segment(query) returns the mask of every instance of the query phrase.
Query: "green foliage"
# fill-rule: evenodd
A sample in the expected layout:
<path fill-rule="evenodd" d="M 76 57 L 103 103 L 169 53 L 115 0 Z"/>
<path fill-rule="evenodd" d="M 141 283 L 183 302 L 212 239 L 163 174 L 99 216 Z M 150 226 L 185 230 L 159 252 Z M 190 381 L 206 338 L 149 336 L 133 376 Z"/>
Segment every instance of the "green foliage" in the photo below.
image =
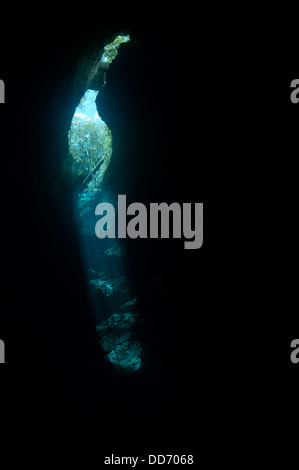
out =
<path fill-rule="evenodd" d="M 121 44 L 129 41 L 131 37 L 127 36 L 117 36 L 112 42 L 104 47 L 104 52 L 101 59 L 102 61 L 110 64 L 115 58 L 118 54 L 118 50 Z"/>
<path fill-rule="evenodd" d="M 83 183 L 87 184 L 87 189 L 97 191 L 99 187 L 111 157 L 112 151 L 112 136 L 110 130 L 102 120 L 98 119 L 88 119 L 75 115 L 72 121 L 71 127 L 69 131 L 69 149 L 74 161 L 73 170 L 76 177 L 83 177 Z"/>
<path fill-rule="evenodd" d="M 110 131 L 104 122 L 100 119 L 95 106 L 95 101 L 98 91 L 87 89 L 76 110 L 71 125 L 68 136 L 69 140 L 69 150 L 74 160 L 73 169 L 73 173 L 76 178 L 82 177 L 82 182 L 85 187 L 85 191 L 95 191 L 99 190 L 105 172 L 109 164 L 112 153 L 112 136 Z M 117 36 L 112 42 L 104 47 L 104 52 L 101 58 L 102 62 L 111 63 L 117 55 L 120 45 L 130 40 L 130 36 Z"/>

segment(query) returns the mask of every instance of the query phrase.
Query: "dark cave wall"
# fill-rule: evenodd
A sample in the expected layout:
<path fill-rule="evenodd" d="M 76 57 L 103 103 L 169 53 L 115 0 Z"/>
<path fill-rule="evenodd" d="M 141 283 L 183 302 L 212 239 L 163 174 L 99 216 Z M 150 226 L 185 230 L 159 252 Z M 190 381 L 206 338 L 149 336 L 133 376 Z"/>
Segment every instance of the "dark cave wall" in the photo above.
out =
<path fill-rule="evenodd" d="M 190 85 L 195 79 L 195 71 L 190 69 L 194 49 L 189 50 L 185 43 L 177 39 L 172 45 L 173 32 L 166 28 L 156 29 L 154 36 L 152 29 L 133 28 L 129 29 L 132 41 L 120 47 L 119 54 L 107 70 L 106 83 L 97 100 L 99 113 L 111 130 L 113 137 L 113 153 L 103 186 L 116 194 L 127 194 L 127 203 L 141 201 L 148 207 L 151 202 L 198 202 L 201 196 L 198 190 L 202 191 L 202 178 L 198 171 L 196 159 L 200 143 L 195 139 L 196 131 L 195 126 L 198 110 L 194 89 Z M 47 202 L 53 221 L 52 226 L 56 231 L 60 223 L 66 244 L 70 243 L 70 263 L 66 273 L 72 279 L 77 272 L 75 285 L 81 280 L 80 265 L 74 262 L 78 257 L 76 243 L 73 236 L 76 230 L 72 220 L 72 178 L 68 171 L 69 159 L 67 144 L 67 134 L 74 110 L 85 90 L 89 70 L 104 44 L 119 32 L 127 33 L 127 29 L 115 28 L 83 34 L 53 57 L 53 66 L 45 69 L 53 71 L 51 79 L 46 81 L 47 98 L 41 106 L 42 110 L 39 163 L 35 170 L 38 180 L 36 184 Z M 128 274 L 133 292 L 140 298 L 140 313 L 146 322 L 144 339 L 150 351 L 153 338 L 160 361 L 177 366 L 173 354 L 181 355 L 175 345 L 178 341 L 184 349 L 184 340 L 192 343 L 189 330 L 182 341 L 182 327 L 181 319 L 188 311 L 196 309 L 193 295 L 202 281 L 196 265 L 202 258 L 201 252 L 186 253 L 182 240 L 135 240 L 125 239 L 128 262 Z M 166 343 L 165 338 L 168 331 L 172 331 Z M 64 250 L 59 237 L 58 242 Z"/>
<path fill-rule="evenodd" d="M 100 90 L 103 83 L 103 72 L 99 71 L 94 78 L 94 69 L 98 70 L 99 59 L 103 51 L 104 45 L 112 40 L 118 30 L 113 29 L 101 30 L 96 34 L 84 33 L 74 36 L 69 49 L 64 50 L 58 54 L 53 65 L 57 75 L 52 76 L 48 90 L 49 94 L 44 106 L 44 121 L 43 125 L 44 133 L 42 138 L 44 175 L 48 192 L 69 191 L 76 182 L 71 171 L 71 157 L 68 150 L 68 132 L 75 109 L 86 90 L 90 87 Z M 48 131 L 49 127 L 53 129 L 51 136 Z"/>
<path fill-rule="evenodd" d="M 32 93 L 40 101 L 34 105 L 39 109 L 35 125 L 37 142 L 36 157 L 26 164 L 26 171 L 30 173 L 30 191 L 43 193 L 55 218 L 55 204 L 60 205 L 60 198 L 70 199 L 67 212 L 71 213 L 72 178 L 67 136 L 74 110 L 85 91 L 90 69 L 106 43 L 118 33 L 130 33 L 132 41 L 120 47 L 119 54 L 107 71 L 106 85 L 98 96 L 97 101 L 99 112 L 111 130 L 113 137 L 113 156 L 106 175 L 104 186 L 116 194 L 126 194 L 128 203 L 139 200 L 149 207 L 150 202 L 191 202 L 201 195 L 196 193 L 203 183 L 196 160 L 200 142 L 195 141 L 194 111 L 198 112 L 196 98 L 191 92 L 190 83 L 195 80 L 195 71 L 190 68 L 194 49 L 188 50 L 187 44 L 193 39 L 188 38 L 182 43 L 177 36 L 172 44 L 173 32 L 165 27 L 155 30 L 137 27 L 127 28 L 115 27 L 94 31 L 85 31 L 69 40 L 57 41 L 49 46 L 49 54 L 45 54 L 45 60 L 39 65 L 41 74 L 40 87 Z M 141 281 L 147 284 L 149 275 L 156 282 L 159 275 L 167 293 L 179 277 L 184 291 L 184 278 L 177 271 L 176 265 L 183 272 L 191 271 L 183 248 L 183 241 L 126 240 L 133 284 L 137 285 Z M 51 200 L 56 197 L 56 203 Z"/>
<path fill-rule="evenodd" d="M 161 440 L 169 429 L 167 422 L 184 421 L 184 411 L 174 417 L 177 395 L 170 399 L 173 390 L 184 390 L 183 379 L 196 365 L 191 359 L 198 349 L 197 336 L 185 319 L 198 311 L 191 292 L 196 292 L 199 280 L 191 275 L 202 255 L 198 253 L 185 253 L 182 240 L 125 240 L 128 258 L 129 276 L 134 291 L 140 299 L 140 314 L 145 322 L 139 337 L 147 349 L 153 353 L 150 384 L 146 378 L 119 381 L 119 377 L 105 367 L 102 361 L 84 277 L 84 272 L 72 214 L 72 180 L 68 172 L 68 151 L 67 134 L 74 111 L 85 90 L 85 81 L 88 74 L 88 57 L 94 58 L 107 39 L 126 28 L 116 26 L 80 31 L 75 36 L 72 28 L 48 36 L 47 31 L 24 39 L 24 53 L 19 57 L 18 74 L 15 67 L 7 80 L 7 99 L 10 103 L 8 123 L 11 158 L 6 171 L 10 206 L 16 209 L 9 214 L 9 246 L 17 261 L 9 265 L 11 307 L 15 313 L 12 319 L 12 351 L 26 350 L 31 362 L 26 370 L 19 367 L 19 378 L 35 384 L 36 392 L 32 396 L 30 388 L 24 390 L 18 406 L 21 414 L 27 414 L 21 409 L 26 400 L 34 407 L 43 407 L 43 392 L 52 397 L 46 412 L 48 417 L 63 408 L 72 423 L 78 403 L 91 408 L 86 417 L 83 412 L 79 417 L 83 424 L 89 418 L 95 429 L 103 419 L 107 430 L 102 442 L 109 442 L 109 435 L 115 434 L 117 442 L 144 441 L 137 428 L 158 419 L 160 405 L 164 408 L 164 418 L 161 427 Z M 152 25 L 129 27 L 133 42 L 121 46 L 119 55 L 107 71 L 107 83 L 98 99 L 100 113 L 113 133 L 113 155 L 104 184 L 116 194 L 127 194 L 128 202 L 139 201 L 147 205 L 151 202 L 191 202 L 201 183 L 190 167 L 194 154 L 192 135 L 194 100 L 188 93 L 190 74 L 185 71 L 180 58 L 184 47 L 176 44 L 173 49 L 169 41 L 170 30 L 155 30 L 154 37 Z M 123 417 L 123 424 L 115 431 L 110 415 Z M 69 434 L 65 439 L 78 439 L 66 424 Z M 131 437 L 124 432 L 129 421 Z M 174 431 L 169 436 L 169 443 L 176 436 Z M 89 439 L 95 443 L 95 438 L 90 430 Z M 16 277 L 20 279 L 16 296 Z M 105 411 L 102 407 L 104 402 L 110 403 Z M 196 378 L 193 374 L 190 382 L 195 384 Z M 144 432 L 149 436 L 150 426 Z M 195 387 L 189 396 L 197 392 Z M 13 360 L 18 364 L 17 354 Z"/>
<path fill-rule="evenodd" d="M 18 121 L 13 112 L 10 118 L 11 127 L 12 157 L 8 163 L 7 175 L 14 175 L 14 187 L 18 189 L 12 192 L 18 206 L 21 197 L 25 209 L 16 217 L 11 213 L 12 238 L 24 247 L 25 265 L 30 265 L 29 253 L 33 253 L 33 264 L 52 279 L 60 278 L 60 284 L 79 285 L 83 277 L 72 214 L 72 180 L 68 171 L 68 149 L 67 134 L 75 108 L 84 92 L 87 78 L 92 62 L 106 42 L 119 32 L 130 32 L 133 41 L 121 46 L 118 56 L 107 72 L 107 83 L 98 98 L 99 112 L 113 133 L 113 155 L 104 184 L 116 194 L 126 193 L 128 202 L 141 201 L 148 207 L 150 202 L 198 202 L 202 196 L 204 167 L 200 172 L 196 167 L 201 144 L 197 137 L 197 119 L 200 108 L 194 95 L 195 69 L 191 67 L 195 51 L 192 42 L 191 32 L 181 40 L 170 27 L 163 25 L 153 29 L 151 25 L 115 25 L 96 28 L 70 28 L 48 36 L 47 31 L 24 39 L 24 53 L 20 56 L 18 66 L 19 73 L 10 77 L 7 93 L 11 110 L 17 110 Z M 126 239 L 131 280 L 140 296 L 155 298 L 149 316 L 158 319 L 163 314 L 166 322 L 175 324 L 187 302 L 184 293 L 197 286 L 198 280 L 191 275 L 201 258 L 200 251 L 190 253 L 183 249 L 183 240 L 130 240 Z M 20 240 L 18 236 L 20 226 L 27 227 Z M 171 294 L 174 286 L 179 286 L 175 300 Z M 156 308 L 163 301 L 169 308 Z M 42 50 L 36 43 L 40 35 Z M 160 301 L 156 299 L 157 288 L 160 292 Z M 58 294 L 68 303 L 67 295 Z M 85 303 L 83 290 L 81 302 Z M 42 261 L 44 255 L 48 265 Z"/>
<path fill-rule="evenodd" d="M 269 308 L 271 292 L 279 279 L 279 263 L 265 291 L 266 270 L 276 261 L 277 238 L 261 236 L 264 220 L 277 221 L 277 204 L 269 200 L 281 190 L 281 182 L 288 182 L 279 206 L 285 219 L 294 220 L 294 149 L 289 130 L 296 137 L 297 109 L 289 100 L 289 84 L 298 72 L 291 47 L 298 39 L 282 44 L 277 21 L 272 35 L 265 26 L 272 22 L 261 20 L 261 33 L 243 30 L 245 16 L 241 17 L 236 31 L 220 16 L 220 29 L 213 13 L 209 22 L 202 12 L 173 18 L 168 7 L 166 20 L 145 23 L 146 8 L 136 24 L 108 24 L 102 12 L 86 24 L 82 5 L 71 7 L 79 12 L 79 19 L 61 18 L 61 9 L 53 10 L 55 18 L 49 19 L 47 9 L 35 9 L 29 20 L 27 13 L 23 18 L 17 8 L 10 23 L 2 18 L 0 76 L 5 82 L 6 104 L 0 106 L 4 122 L 0 132 L 6 147 L 2 159 L 4 251 L 7 268 L 3 276 L 8 282 L 8 299 L 1 313 L 1 339 L 5 339 L 7 358 L 1 390 L 4 396 L 0 422 L 10 446 L 110 448 L 143 446 L 183 449 L 209 447 L 297 445 L 298 437 L 293 420 L 297 389 L 289 356 L 289 337 L 297 329 L 291 302 L 281 285 L 275 290 L 275 309 Z M 135 42 L 124 46 L 107 74 L 107 84 L 98 100 L 114 138 L 114 152 L 105 183 L 116 193 L 126 193 L 129 199 L 147 204 L 152 201 L 181 202 L 209 200 L 205 214 L 207 235 L 204 247 L 196 252 L 184 250 L 181 240 L 126 240 L 130 275 L 139 297 L 146 330 L 142 331 L 144 344 L 155 352 L 156 369 L 150 371 L 150 377 L 121 378 L 105 368 L 100 356 L 72 216 L 72 181 L 67 171 L 67 133 L 75 107 L 83 93 L 89 66 L 104 40 L 128 27 Z M 286 256 L 293 260 L 293 243 L 287 243 Z M 286 165 L 279 158 L 273 162 L 279 148 Z M 3 330 L 3 316 L 10 326 Z"/>
<path fill-rule="evenodd" d="M 178 39 L 171 42 L 173 35 L 168 28 L 149 33 L 137 30 L 132 36 L 132 42 L 122 46 L 118 57 L 111 65 L 107 75 L 107 82 L 102 94 L 98 95 L 97 101 L 100 114 L 112 131 L 113 139 L 113 155 L 107 173 L 106 185 L 111 187 L 116 194 L 127 194 L 127 203 L 138 201 L 144 203 L 148 209 L 151 202 L 199 202 L 203 188 L 203 177 L 198 164 L 201 143 L 197 138 L 197 120 L 200 110 L 194 90 L 189 84 L 195 80 L 195 73 L 191 66 L 191 56 L 195 49 L 188 50 L 185 43 Z M 201 254 L 193 252 L 193 259 L 184 250 L 182 240 L 126 240 L 133 285 L 137 286 L 138 292 L 144 300 L 149 319 L 158 325 L 160 320 L 175 323 L 175 319 L 180 317 L 188 302 L 184 292 L 189 292 L 200 279 L 193 279 L 193 273 Z M 174 286 L 179 286 L 179 294 L 175 299 L 171 296 Z M 169 310 L 164 306 L 168 303 Z"/>
<path fill-rule="evenodd" d="M 197 166 L 193 158 L 196 144 L 197 123 L 193 118 L 201 112 L 198 99 L 194 92 L 198 71 L 192 67 L 195 50 L 191 45 L 194 40 L 191 34 L 183 40 L 166 25 L 153 30 L 151 26 L 145 27 L 130 25 L 126 27 L 116 25 L 112 27 L 84 29 L 80 32 L 67 31 L 65 36 L 57 36 L 45 42 L 42 57 L 32 55 L 33 63 L 26 66 L 32 76 L 31 87 L 23 90 L 19 98 L 28 116 L 27 102 L 34 114 L 28 118 L 37 124 L 36 137 L 40 152 L 38 158 L 30 160 L 36 170 L 31 172 L 37 183 L 43 174 L 43 186 L 48 191 L 67 187 L 73 183 L 68 172 L 67 134 L 74 110 L 86 89 L 89 74 L 96 58 L 100 55 L 104 45 L 119 33 L 131 33 L 131 42 L 121 46 L 118 57 L 110 66 L 107 72 L 107 83 L 98 99 L 100 114 L 111 129 L 114 139 L 114 152 L 109 171 L 110 183 L 115 185 L 116 192 L 127 191 L 132 187 L 147 192 L 149 187 L 163 196 L 163 192 L 177 197 L 187 190 L 186 180 L 190 181 L 188 194 L 192 195 L 192 182 L 200 186 L 200 174 L 194 175 Z M 40 110 L 34 115 L 35 106 Z"/>

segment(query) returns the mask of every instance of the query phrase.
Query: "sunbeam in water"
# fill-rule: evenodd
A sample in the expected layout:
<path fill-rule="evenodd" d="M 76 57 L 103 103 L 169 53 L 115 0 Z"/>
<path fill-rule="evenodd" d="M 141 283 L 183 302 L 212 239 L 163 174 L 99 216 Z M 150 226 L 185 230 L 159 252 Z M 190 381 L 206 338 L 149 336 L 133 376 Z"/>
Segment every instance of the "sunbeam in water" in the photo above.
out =
<path fill-rule="evenodd" d="M 101 346 L 106 358 L 119 370 L 127 372 L 140 370 L 141 364 L 142 349 L 140 343 L 134 336 L 134 329 L 138 323 L 138 316 L 136 311 L 137 299 L 132 296 L 127 279 L 126 272 L 124 247 L 120 240 L 107 238 L 100 240 L 95 236 L 95 207 L 102 202 L 116 203 L 117 196 L 102 187 L 103 179 L 112 157 L 112 136 L 109 128 L 99 115 L 95 100 L 101 91 L 89 88 L 85 92 L 76 109 L 72 121 L 68 136 L 70 152 L 72 156 L 72 171 L 78 183 L 77 188 L 74 192 L 74 215 L 78 230 L 78 238 L 89 291 L 89 298 L 92 303 L 95 317 L 95 326 L 98 333 Z M 101 67 L 107 69 L 112 61 L 116 58 L 120 45 L 129 41 L 129 36 L 117 36 L 113 41 L 105 46 L 103 54 L 95 65 L 94 71 Z"/>

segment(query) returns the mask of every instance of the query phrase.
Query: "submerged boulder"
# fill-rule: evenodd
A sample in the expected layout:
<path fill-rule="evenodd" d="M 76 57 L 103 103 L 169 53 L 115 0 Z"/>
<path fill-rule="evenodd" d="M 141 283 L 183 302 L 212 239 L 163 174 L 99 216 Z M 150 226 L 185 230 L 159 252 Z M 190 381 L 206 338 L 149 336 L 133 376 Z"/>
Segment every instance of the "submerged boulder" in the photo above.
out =
<path fill-rule="evenodd" d="M 117 369 L 127 372 L 139 370 L 141 366 L 141 356 L 142 350 L 140 342 L 135 339 L 132 334 L 132 327 L 136 322 L 136 315 L 129 312 L 125 313 L 112 314 L 109 318 L 97 326 L 96 329 L 99 335 L 101 346 L 106 355 L 107 359 L 117 367 Z"/>

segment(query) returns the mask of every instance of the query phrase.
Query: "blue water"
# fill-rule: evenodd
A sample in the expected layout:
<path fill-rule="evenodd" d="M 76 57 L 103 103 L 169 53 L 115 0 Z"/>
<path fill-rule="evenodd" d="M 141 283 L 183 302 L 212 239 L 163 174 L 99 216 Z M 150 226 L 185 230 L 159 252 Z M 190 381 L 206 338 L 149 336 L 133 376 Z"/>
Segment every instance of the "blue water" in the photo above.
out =
<path fill-rule="evenodd" d="M 111 202 L 116 209 L 117 196 L 102 188 L 102 182 L 112 154 L 112 146 L 109 130 L 99 114 L 95 101 L 99 91 L 87 90 L 75 111 L 72 123 L 73 132 L 69 133 L 70 152 L 75 151 L 73 164 L 76 171 L 80 172 L 84 167 L 83 183 L 79 190 L 75 190 L 73 196 L 74 213 L 77 229 L 77 233 L 89 296 L 94 312 L 95 324 L 102 350 L 109 362 L 119 370 L 126 372 L 133 372 L 140 369 L 142 362 L 142 350 L 140 342 L 134 338 L 133 330 L 139 319 L 136 310 L 137 300 L 133 295 L 127 277 L 125 249 L 120 240 L 107 238 L 103 239 L 97 238 L 95 234 L 95 225 L 98 219 L 95 215 L 95 207 L 101 202 Z M 101 141 L 99 147 L 95 149 L 89 130 L 80 134 L 80 139 L 73 130 L 91 123 L 98 133 L 98 137 Z M 105 51 L 105 60 L 111 62 L 108 55 L 109 49 L 115 54 L 115 45 Z M 130 40 L 126 36 L 122 43 Z M 92 163 L 88 162 L 91 155 Z M 90 129 L 86 126 L 80 129 Z"/>

